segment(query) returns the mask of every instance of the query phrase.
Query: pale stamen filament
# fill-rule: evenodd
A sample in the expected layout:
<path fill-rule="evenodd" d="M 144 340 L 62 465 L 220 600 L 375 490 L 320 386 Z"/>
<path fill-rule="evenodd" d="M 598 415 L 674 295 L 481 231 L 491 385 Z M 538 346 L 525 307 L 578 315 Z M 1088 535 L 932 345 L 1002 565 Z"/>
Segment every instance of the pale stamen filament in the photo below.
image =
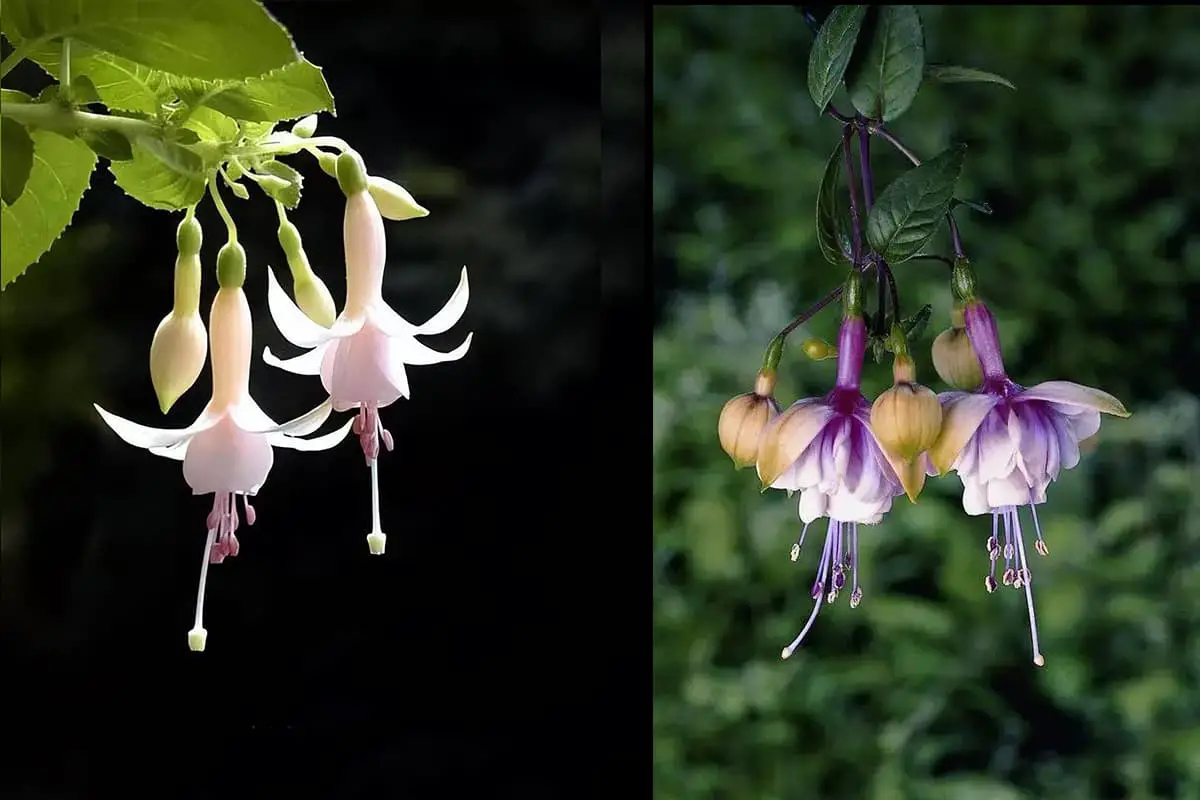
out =
<path fill-rule="evenodd" d="M 790 657 L 811 628 L 819 612 L 823 598 L 825 585 L 829 575 L 833 537 L 836 523 L 831 519 L 829 524 L 822 554 L 817 573 L 817 579 L 813 587 L 812 594 L 814 605 L 811 614 L 803 628 L 793 641 L 783 649 L 781 656 L 784 660 Z"/>
<path fill-rule="evenodd" d="M 1030 623 L 1033 657 L 1036 666 L 1044 666 L 1044 658 L 1039 649 L 1038 636 L 1031 585 L 1031 574 L 1029 570 L 1020 527 L 1019 519 L 1016 507 L 1009 507 L 1005 516 L 1011 516 L 1012 524 L 1017 545 L 1019 558 L 1018 562 L 1020 573 L 1023 577 L 1024 586 Z"/>
<path fill-rule="evenodd" d="M 188 632 L 189 646 L 193 651 L 203 651 L 205 646 L 207 632 L 203 626 L 203 611 L 208 568 L 210 561 L 210 555 L 217 533 L 216 528 L 211 528 L 208 532 L 206 543 L 203 554 L 195 612 L 193 629 Z"/>

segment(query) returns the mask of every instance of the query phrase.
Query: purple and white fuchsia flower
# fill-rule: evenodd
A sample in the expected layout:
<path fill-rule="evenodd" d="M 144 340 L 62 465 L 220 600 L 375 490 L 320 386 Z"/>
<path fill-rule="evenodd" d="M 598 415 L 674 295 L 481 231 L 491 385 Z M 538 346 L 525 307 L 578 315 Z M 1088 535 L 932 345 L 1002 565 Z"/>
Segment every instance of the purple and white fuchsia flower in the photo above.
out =
<path fill-rule="evenodd" d="M 469 302 L 469 288 L 465 266 L 457 288 L 443 308 L 421 325 L 413 325 L 394 311 L 381 296 L 386 253 L 386 240 L 381 213 L 367 186 L 360 164 L 347 153 L 338 160 L 339 179 L 347 196 L 344 224 L 347 294 L 346 307 L 329 329 L 309 319 L 284 292 L 273 272 L 269 272 L 268 306 L 272 316 L 282 335 L 295 346 L 312 349 L 301 355 L 283 361 L 266 349 L 262 356 L 268 364 L 299 375 L 319 375 L 335 411 L 358 410 L 353 424 L 371 472 L 372 498 L 372 530 L 367 538 L 371 554 L 383 554 L 386 542 L 379 515 L 378 457 L 381 441 L 390 452 L 394 441 L 379 419 L 379 410 L 410 394 L 405 366 L 444 363 L 462 358 L 470 347 L 472 333 L 451 352 L 434 351 L 415 337 L 446 332 L 460 320 Z"/>
<path fill-rule="evenodd" d="M 273 446 L 308 451 L 328 450 L 345 438 L 351 423 L 331 433 L 311 439 L 296 438 L 317 431 L 332 411 L 328 401 L 292 421 L 280 425 L 268 417 L 250 395 L 248 387 L 252 342 L 252 319 L 244 292 L 240 287 L 223 287 L 217 292 L 210 314 L 212 398 L 195 422 L 185 429 L 161 429 L 140 425 L 95 406 L 101 417 L 123 441 L 159 456 L 182 461 L 184 477 L 194 494 L 214 494 L 213 507 L 207 518 L 208 533 L 199 585 L 194 626 L 188 635 L 191 650 L 204 650 L 207 632 L 203 626 L 203 604 L 208 565 L 238 554 L 239 544 L 235 533 L 240 524 L 235 497 L 242 496 L 247 524 L 254 524 L 256 515 L 248 500 L 262 487 L 273 464 Z"/>
<path fill-rule="evenodd" d="M 947 392 L 939 395 L 945 415 L 941 434 L 929 453 L 929 475 L 940 475 L 954 469 L 964 484 L 963 506 L 968 515 L 992 514 L 992 534 L 985 545 L 992 565 L 984 584 L 990 593 L 997 589 L 996 564 L 1003 554 L 1002 584 L 1025 590 L 1030 624 L 1034 664 L 1045 665 L 1039 648 L 1029 565 L 1017 509 L 1029 505 L 1036 535 L 1035 549 L 1042 557 L 1048 554 L 1035 507 L 1045 502 L 1047 486 L 1058 477 L 1060 470 L 1073 468 L 1080 460 L 1079 442 L 1095 434 L 1100 426 L 1100 412 L 1125 417 L 1130 415 L 1118 399 L 1100 390 L 1067 381 L 1049 381 L 1025 389 L 1011 380 L 1005 372 L 995 320 L 983 302 L 972 298 L 965 305 L 965 327 L 982 369 L 983 384 L 976 392 Z M 999 539 L 999 521 L 1003 520 L 1004 542 Z"/>
<path fill-rule="evenodd" d="M 896 464 L 880 445 L 870 426 L 870 405 L 860 391 L 860 378 L 866 343 L 866 327 L 860 315 L 847 313 L 839 331 L 836 386 L 824 397 L 801 399 L 772 419 L 763 432 L 758 451 L 757 471 L 764 486 L 800 492 L 799 511 L 804 527 L 790 555 L 796 561 L 809 525 L 821 517 L 829 517 L 824 545 L 811 593 L 815 607 L 798 636 L 781 652 L 787 659 L 798 647 L 814 623 L 823 602 L 833 603 L 845 586 L 848 572 L 852 576 L 850 607 L 857 607 L 863 596 L 859 585 L 858 526 L 877 524 L 890 509 L 894 497 L 905 492 Z"/>

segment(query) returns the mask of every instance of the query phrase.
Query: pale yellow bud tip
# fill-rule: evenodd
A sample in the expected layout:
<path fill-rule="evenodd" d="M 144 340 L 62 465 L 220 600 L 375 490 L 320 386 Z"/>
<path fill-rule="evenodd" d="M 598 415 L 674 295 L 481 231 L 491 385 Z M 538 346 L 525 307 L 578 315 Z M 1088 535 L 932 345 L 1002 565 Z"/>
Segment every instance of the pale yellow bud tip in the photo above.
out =
<path fill-rule="evenodd" d="M 373 532 L 367 536 L 367 540 L 369 548 L 370 554 L 375 555 L 382 555 L 385 553 L 386 539 L 386 535 L 380 532 Z"/>
<path fill-rule="evenodd" d="M 954 388 L 966 391 L 973 391 L 983 383 L 982 371 L 976 354 L 964 328 L 952 327 L 943 331 L 935 338 L 931 351 L 932 361 L 936 372 L 943 381 Z"/>
<path fill-rule="evenodd" d="M 314 275 L 295 280 L 294 293 L 297 305 L 311 320 L 326 328 L 330 328 L 336 320 L 336 307 L 333 299 L 328 289 L 320 278 Z"/>
<path fill-rule="evenodd" d="M 369 176 L 368 181 L 368 191 L 375 202 L 382 216 L 393 221 L 401 221 L 428 216 L 429 211 L 419 204 L 406 189 L 392 181 L 376 176 Z"/>
<path fill-rule="evenodd" d="M 207 632 L 205 628 L 194 628 L 188 632 L 188 644 L 191 651 L 196 652 L 203 652 L 206 646 Z"/>
<path fill-rule="evenodd" d="M 771 397 L 751 392 L 731 398 L 723 408 L 719 417 L 718 432 L 721 447 L 731 458 L 738 469 L 755 465 L 758 457 L 760 436 L 767 425 L 780 411 L 778 403 Z"/>
<path fill-rule="evenodd" d="M 935 393 L 927 387 L 917 383 L 897 383 L 878 397 L 872 405 L 870 420 L 872 430 L 882 446 L 905 462 L 912 462 L 918 455 L 932 447 L 937 440 L 942 426 L 943 411 Z"/>
<path fill-rule="evenodd" d="M 172 311 L 160 323 L 153 337 L 150 352 L 150 371 L 152 383 L 162 412 L 166 414 L 173 405 L 196 381 L 203 369 L 207 355 L 208 340 L 203 322 L 198 313 L 193 313 L 178 315 Z"/>

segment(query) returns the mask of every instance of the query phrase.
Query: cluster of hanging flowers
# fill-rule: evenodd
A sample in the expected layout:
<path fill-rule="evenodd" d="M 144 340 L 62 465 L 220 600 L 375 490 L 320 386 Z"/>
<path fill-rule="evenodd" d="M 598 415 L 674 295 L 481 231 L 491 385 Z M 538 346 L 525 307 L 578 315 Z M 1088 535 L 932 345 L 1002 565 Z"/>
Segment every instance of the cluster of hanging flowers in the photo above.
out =
<path fill-rule="evenodd" d="M 952 328 L 936 337 L 931 356 L 937 375 L 954 390 L 937 394 L 918 383 L 902 325 L 894 325 L 885 345 L 893 354 L 894 385 L 870 404 L 859 389 L 868 334 L 862 311 L 861 267 L 854 267 L 842 289 L 843 313 L 836 350 L 813 339 L 804 345 L 811 358 L 837 357 L 835 386 L 823 396 L 801 399 L 782 411 L 772 395 L 785 332 L 772 342 L 752 393 L 732 398 L 722 410 L 718 426 L 721 445 L 739 467 L 755 466 L 763 487 L 799 492 L 800 535 L 790 553 L 797 560 L 810 524 L 826 518 L 826 534 L 811 592 L 813 607 L 805 626 L 781 654 L 789 658 L 812 628 L 822 604 L 832 604 L 849 585 L 851 608 L 863 601 L 858 545 L 860 527 L 878 525 L 901 493 L 915 503 L 927 477 L 956 472 L 963 486 L 962 505 L 968 516 L 992 515 L 992 526 L 984 548 L 991 567 L 983 582 L 989 594 L 1001 585 L 1023 591 L 1028 613 L 1034 664 L 1045 665 L 1037 635 L 1027 531 L 1022 529 L 1018 509 L 1028 506 L 1033 529 L 1032 551 L 1049 555 L 1035 508 L 1046 501 L 1049 484 L 1080 461 L 1079 443 L 1098 432 L 1101 413 L 1129 417 L 1120 401 L 1103 391 L 1067 381 L 1049 381 L 1026 388 L 1012 381 L 1004 367 L 995 318 L 977 294 L 974 274 L 965 256 L 954 261 L 951 283 L 957 304 L 952 315 Z"/>
<path fill-rule="evenodd" d="M 204 651 L 207 637 L 202 615 L 208 567 L 239 554 L 238 526 L 256 524 L 256 512 L 250 501 L 265 485 L 277 448 L 304 451 L 329 450 L 354 431 L 369 468 L 371 489 L 371 527 L 367 539 L 370 554 L 383 555 L 386 541 L 380 518 L 379 468 L 380 444 L 390 452 L 394 440 L 381 421 L 380 410 L 411 394 L 405 366 L 433 364 L 461 359 L 470 347 L 471 335 L 449 353 L 434 351 L 417 338 L 447 331 L 461 319 L 469 299 L 466 269 L 448 303 L 424 323 L 415 325 L 397 314 L 382 297 L 386 242 L 383 219 L 408 220 L 429 214 L 400 185 L 368 174 L 357 153 L 347 149 L 332 163 L 321 164 L 337 179 L 346 199 L 343 229 L 347 293 L 344 309 L 338 315 L 329 291 L 308 263 L 297 229 L 286 218 L 283 205 L 276 201 L 280 222 L 278 237 L 292 273 L 295 303 L 268 268 L 268 308 L 284 339 L 308 351 L 283 361 L 265 349 L 264 362 L 297 375 L 319 376 L 325 399 L 309 412 L 280 425 L 267 415 L 252 398 L 249 386 L 253 348 L 252 314 L 243 288 L 247 258 L 213 180 L 208 189 L 228 228 L 228 239 L 215 260 L 219 287 L 209 312 L 207 336 L 200 314 L 202 232 L 191 208 L 178 227 L 173 309 L 160 324 L 151 343 L 150 374 L 163 414 L 194 384 L 208 360 L 212 378 L 212 397 L 198 418 L 185 429 L 161 429 L 140 425 L 95 406 L 103 421 L 125 442 L 182 463 L 184 479 L 195 495 L 212 495 L 193 625 L 187 636 L 191 650 Z M 312 437 L 335 411 L 355 414 L 332 432 Z"/>

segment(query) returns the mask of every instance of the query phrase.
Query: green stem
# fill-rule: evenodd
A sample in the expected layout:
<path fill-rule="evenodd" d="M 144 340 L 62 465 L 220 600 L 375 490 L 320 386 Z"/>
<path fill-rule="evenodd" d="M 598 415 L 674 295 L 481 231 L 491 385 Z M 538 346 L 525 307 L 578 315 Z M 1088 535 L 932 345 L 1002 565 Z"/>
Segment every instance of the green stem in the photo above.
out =
<path fill-rule="evenodd" d="M 62 96 L 69 99 L 71 96 L 71 41 L 70 37 L 64 37 L 62 41 L 61 57 L 60 61 L 59 78 Z"/>
<path fill-rule="evenodd" d="M 214 174 L 208 178 L 208 190 L 215 206 L 219 214 L 225 223 L 227 229 L 228 239 L 230 243 L 237 243 L 237 231 L 236 226 L 221 197 L 216 185 L 216 175 Z"/>
<path fill-rule="evenodd" d="M 81 130 L 116 131 L 130 138 L 145 136 L 158 137 L 162 131 L 157 125 L 143 120 L 70 109 L 47 103 L 8 103 L 0 107 L 0 116 L 8 117 L 29 127 L 77 131 Z"/>
<path fill-rule="evenodd" d="M 288 221 L 286 214 L 286 209 L 280 201 L 274 199 L 274 203 L 277 213 L 277 215 L 281 225 L 285 225 Z"/>

